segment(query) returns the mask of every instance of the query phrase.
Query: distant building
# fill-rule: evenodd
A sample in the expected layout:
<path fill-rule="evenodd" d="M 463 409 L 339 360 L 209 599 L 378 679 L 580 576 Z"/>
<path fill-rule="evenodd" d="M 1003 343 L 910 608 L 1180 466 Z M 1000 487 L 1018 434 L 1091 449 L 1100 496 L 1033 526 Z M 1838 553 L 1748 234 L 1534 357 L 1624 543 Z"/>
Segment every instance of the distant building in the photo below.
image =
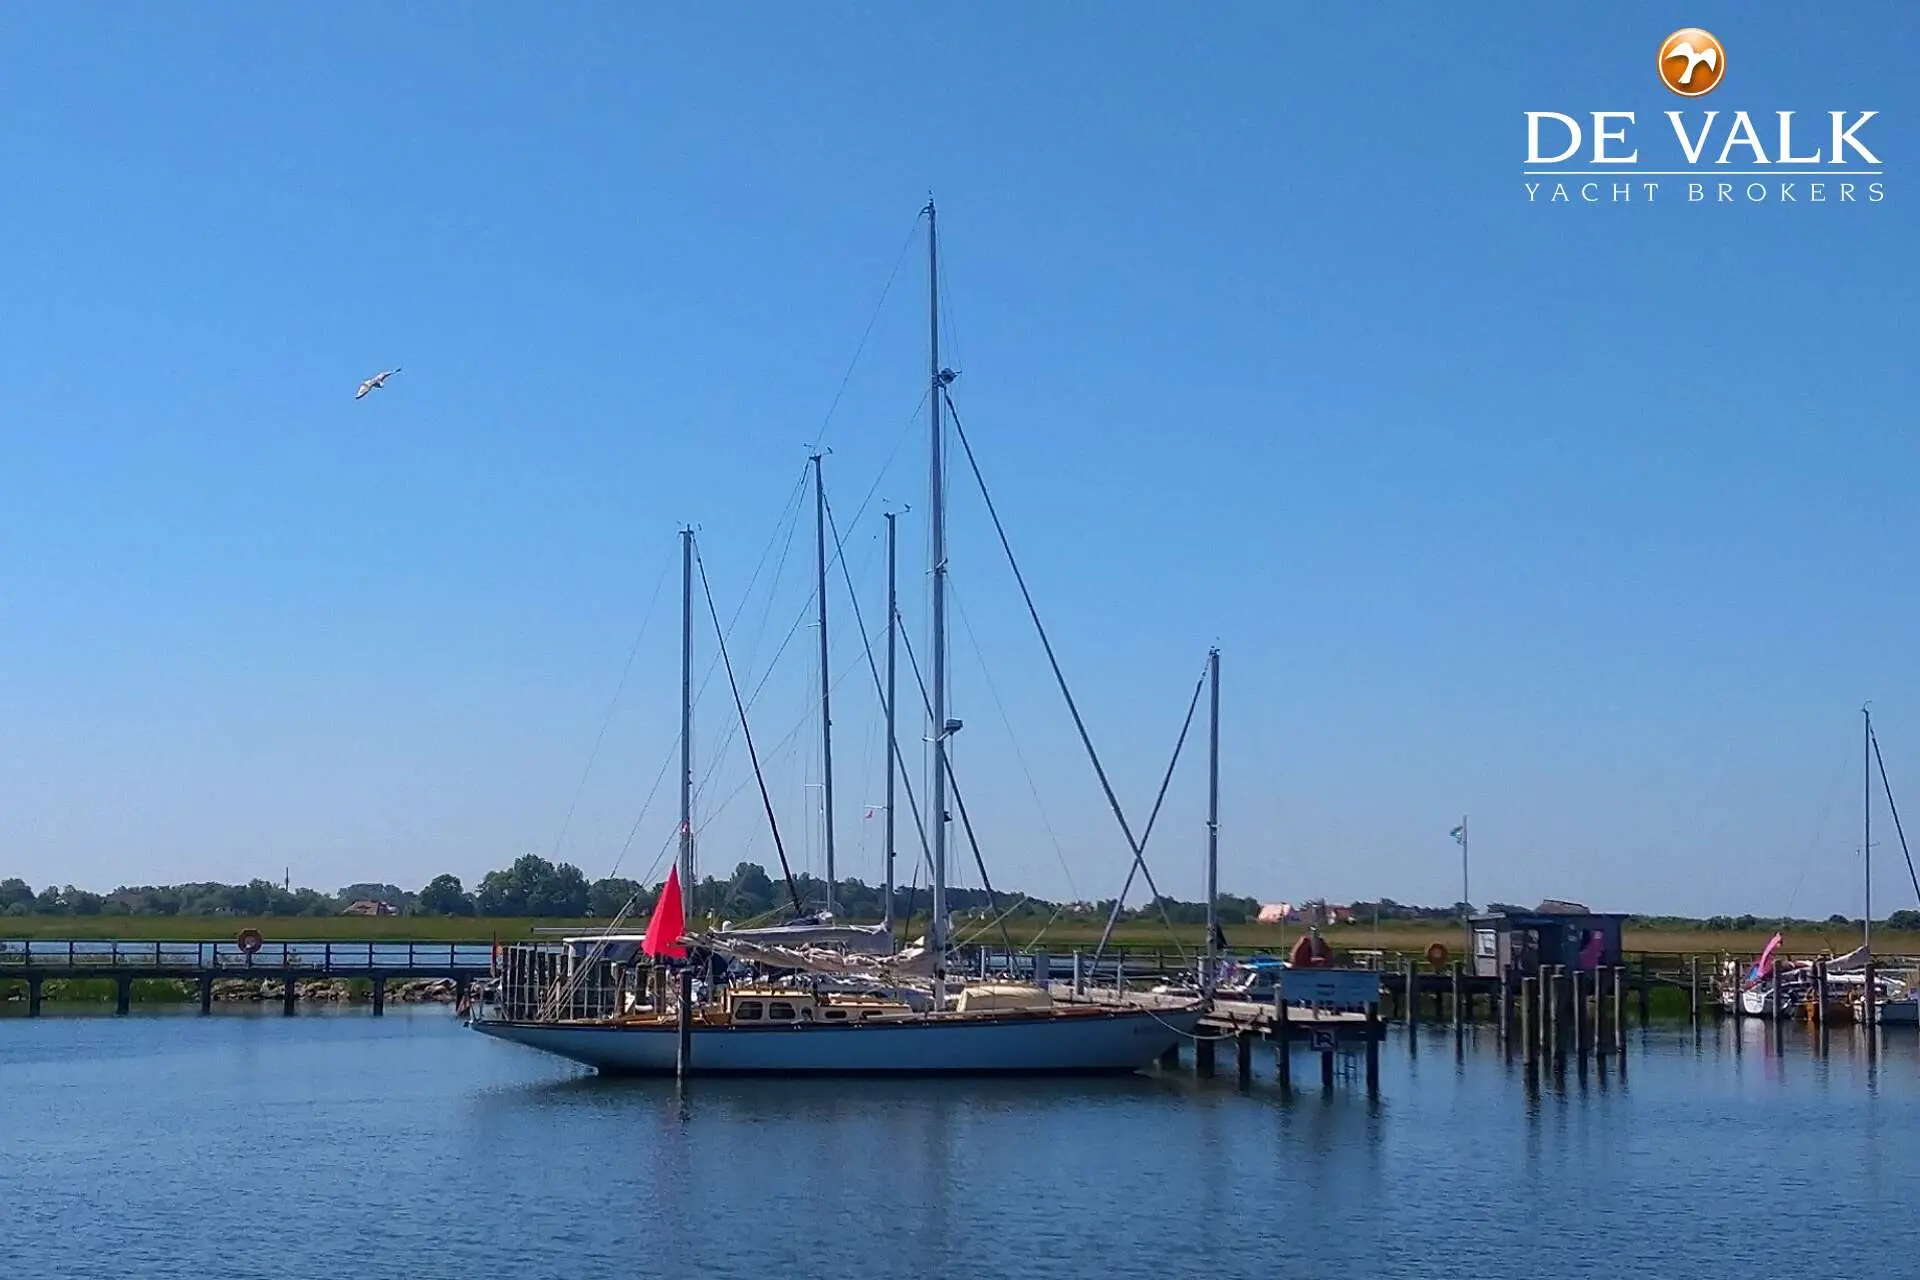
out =
<path fill-rule="evenodd" d="M 1591 912 L 1583 905 L 1549 898 L 1532 911 L 1509 909 L 1471 916 L 1474 940 L 1470 972 L 1479 977 L 1498 977 L 1503 970 L 1522 976 L 1536 976 L 1543 967 L 1562 965 L 1579 971 L 1621 965 L 1625 914 Z"/>
<path fill-rule="evenodd" d="M 1264 924 L 1279 924 L 1293 921 L 1298 919 L 1297 909 L 1291 903 L 1281 902 L 1282 903 L 1260 904 L 1256 922 Z"/>
<path fill-rule="evenodd" d="M 1356 918 L 1353 908 L 1349 906 L 1325 906 L 1324 913 L 1326 923 L 1334 925 L 1346 925 L 1354 923 Z"/>
<path fill-rule="evenodd" d="M 350 903 L 341 910 L 340 914 L 345 915 L 370 917 L 381 916 L 392 916 L 397 914 L 395 908 L 388 903 L 371 899 L 361 899 Z"/>

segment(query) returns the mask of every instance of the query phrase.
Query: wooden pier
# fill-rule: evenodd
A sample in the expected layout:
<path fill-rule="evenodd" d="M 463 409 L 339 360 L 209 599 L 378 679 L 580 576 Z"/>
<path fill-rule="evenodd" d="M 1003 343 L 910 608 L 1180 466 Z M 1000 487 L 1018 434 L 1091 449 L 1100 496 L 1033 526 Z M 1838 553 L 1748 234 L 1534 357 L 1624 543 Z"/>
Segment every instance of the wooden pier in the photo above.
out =
<path fill-rule="evenodd" d="M 41 1015 L 48 980 L 111 980 L 115 985 L 115 1013 L 129 1013 L 135 981 L 164 980 L 196 985 L 201 1013 L 211 1013 L 216 981 L 281 982 L 283 1013 L 295 1013 L 299 983 L 319 979 L 358 979 L 370 981 L 373 1015 L 383 1015 L 389 982 L 422 979 L 450 979 L 455 985 L 455 1001 L 464 1002 L 471 982 L 490 973 L 493 952 L 489 944 L 429 943 L 264 943 L 244 936 L 233 942 L 169 942 L 0 940 L 0 981 L 26 984 L 28 1017 Z"/>

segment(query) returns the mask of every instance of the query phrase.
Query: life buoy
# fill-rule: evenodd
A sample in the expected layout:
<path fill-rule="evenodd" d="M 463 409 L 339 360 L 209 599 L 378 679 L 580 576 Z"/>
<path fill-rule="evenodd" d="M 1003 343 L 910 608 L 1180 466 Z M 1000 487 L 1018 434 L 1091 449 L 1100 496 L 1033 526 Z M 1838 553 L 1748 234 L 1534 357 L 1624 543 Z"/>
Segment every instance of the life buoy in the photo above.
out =
<path fill-rule="evenodd" d="M 1442 943 L 1436 941 L 1430 945 L 1426 952 L 1426 957 L 1430 965 L 1437 970 L 1446 967 L 1449 957 L 1448 948 Z"/>
<path fill-rule="evenodd" d="M 257 929 L 247 928 L 240 931 L 236 938 L 236 944 L 242 953 L 250 956 L 258 952 L 263 944 L 263 937 Z"/>

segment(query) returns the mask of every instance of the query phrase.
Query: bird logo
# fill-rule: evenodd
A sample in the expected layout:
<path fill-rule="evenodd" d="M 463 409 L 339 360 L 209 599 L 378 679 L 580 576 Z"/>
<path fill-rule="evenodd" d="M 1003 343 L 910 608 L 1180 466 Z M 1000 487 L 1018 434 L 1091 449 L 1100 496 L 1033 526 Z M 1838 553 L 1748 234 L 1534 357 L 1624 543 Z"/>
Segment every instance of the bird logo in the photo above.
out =
<path fill-rule="evenodd" d="M 1675 94 L 1685 97 L 1700 97 L 1712 91 L 1724 77 L 1726 62 L 1724 46 L 1711 33 L 1699 28 L 1684 28 L 1671 33 L 1661 44 L 1658 57 L 1658 72 L 1663 83 Z"/>
<path fill-rule="evenodd" d="M 388 379 L 402 370 L 397 365 L 395 368 L 381 372 L 361 383 L 355 395 L 356 400 L 363 398 L 372 391 L 383 387 Z"/>

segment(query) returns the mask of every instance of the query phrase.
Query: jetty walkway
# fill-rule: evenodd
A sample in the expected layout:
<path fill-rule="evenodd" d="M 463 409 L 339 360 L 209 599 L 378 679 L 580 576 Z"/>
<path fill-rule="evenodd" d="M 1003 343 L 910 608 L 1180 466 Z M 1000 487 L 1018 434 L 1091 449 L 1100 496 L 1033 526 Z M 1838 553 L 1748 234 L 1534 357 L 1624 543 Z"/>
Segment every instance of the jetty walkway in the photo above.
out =
<path fill-rule="evenodd" d="M 135 981 L 166 980 L 197 984 L 201 1013 L 211 1013 L 215 981 L 281 982 L 284 1012 L 293 1013 L 300 983 L 321 979 L 361 979 L 370 981 L 373 1014 L 383 1014 L 388 982 L 423 979 L 449 979 L 455 984 L 456 1000 L 464 1000 L 472 980 L 488 975 L 492 962 L 491 944 L 416 942 L 285 942 L 68 941 L 0 939 L 0 982 L 25 982 L 29 1017 L 41 1015 L 45 983 L 51 980 L 112 980 L 116 987 L 116 1014 L 129 1013 Z"/>

